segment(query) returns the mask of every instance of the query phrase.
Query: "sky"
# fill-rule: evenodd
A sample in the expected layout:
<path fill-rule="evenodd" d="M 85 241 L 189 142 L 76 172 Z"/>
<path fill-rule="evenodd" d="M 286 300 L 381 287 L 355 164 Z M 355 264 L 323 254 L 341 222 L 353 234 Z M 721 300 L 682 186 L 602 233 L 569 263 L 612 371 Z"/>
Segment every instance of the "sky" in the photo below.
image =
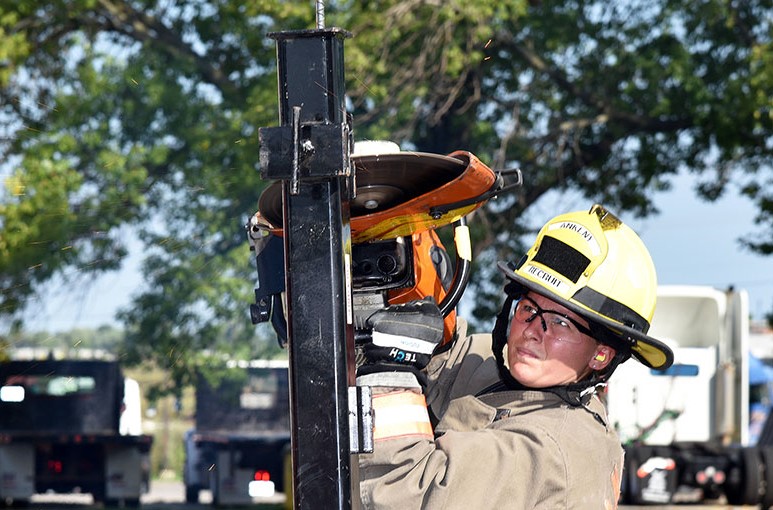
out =
<path fill-rule="evenodd" d="M 752 236 L 762 229 L 752 223 L 756 210 L 752 203 L 736 195 L 723 198 L 717 205 L 701 202 L 691 193 L 673 193 L 666 196 L 657 204 L 666 213 L 662 217 L 650 220 L 633 221 L 629 224 L 636 230 L 650 249 L 658 274 L 659 282 L 663 284 L 705 284 L 724 289 L 730 286 L 748 291 L 750 311 L 754 320 L 763 320 L 766 313 L 773 312 L 773 258 L 753 254 L 747 249 L 740 246 L 739 238 Z M 689 182 L 684 178 L 680 185 L 689 191 Z"/>
<path fill-rule="evenodd" d="M 763 320 L 766 313 L 773 311 L 773 258 L 754 255 L 740 247 L 738 238 L 755 232 L 753 221 L 755 207 L 746 200 L 731 194 L 712 204 L 700 201 L 694 195 L 689 177 L 681 176 L 674 183 L 674 189 L 655 198 L 655 204 L 662 211 L 658 216 L 644 220 L 621 216 L 641 237 L 652 255 L 660 284 L 710 285 L 723 290 L 731 285 L 748 291 L 752 320 Z M 120 326 L 113 316 L 119 307 L 127 306 L 133 293 L 141 287 L 139 245 L 135 240 L 129 243 L 131 255 L 120 271 L 112 272 L 94 280 L 87 280 L 70 287 L 52 283 L 44 298 L 30 301 L 25 318 L 27 329 L 33 331 L 65 331 L 75 328 L 94 328 L 104 325 Z M 555 195 L 546 197 L 532 211 L 536 223 L 542 223 L 557 214 L 571 210 L 583 210 L 591 206 L 586 200 Z M 250 254 L 245 252 L 245 263 L 251 263 Z"/>

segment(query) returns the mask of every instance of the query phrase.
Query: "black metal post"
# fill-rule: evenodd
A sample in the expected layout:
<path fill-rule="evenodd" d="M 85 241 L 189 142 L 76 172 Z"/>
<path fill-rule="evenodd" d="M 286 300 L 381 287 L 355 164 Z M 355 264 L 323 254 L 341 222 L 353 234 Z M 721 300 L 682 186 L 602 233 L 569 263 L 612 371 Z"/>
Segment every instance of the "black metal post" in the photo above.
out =
<path fill-rule="evenodd" d="M 354 386 L 353 333 L 351 322 L 351 291 L 348 270 L 351 251 L 349 220 L 349 202 L 353 184 L 350 165 L 351 137 L 344 101 L 343 40 L 348 34 L 339 28 L 271 33 L 277 42 L 280 128 L 261 128 L 261 170 L 264 177 L 283 179 L 283 196 L 288 340 L 290 360 L 290 382 L 294 509 L 346 509 L 359 505 L 357 463 L 350 452 L 348 388 Z"/>

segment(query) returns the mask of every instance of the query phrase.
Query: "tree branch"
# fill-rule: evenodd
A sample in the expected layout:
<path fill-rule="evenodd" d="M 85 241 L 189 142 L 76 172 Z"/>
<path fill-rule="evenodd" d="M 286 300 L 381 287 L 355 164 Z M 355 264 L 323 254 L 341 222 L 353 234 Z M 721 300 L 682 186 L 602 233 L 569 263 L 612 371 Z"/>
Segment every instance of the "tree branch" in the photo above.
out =
<path fill-rule="evenodd" d="M 204 80 L 217 87 L 225 96 L 235 96 L 239 91 L 220 69 L 195 52 L 180 38 L 179 34 L 171 30 L 155 18 L 132 8 L 128 2 L 113 2 L 109 0 L 97 0 L 103 8 L 109 25 L 107 27 L 142 42 L 164 43 L 159 46 L 174 58 L 191 62 Z"/>

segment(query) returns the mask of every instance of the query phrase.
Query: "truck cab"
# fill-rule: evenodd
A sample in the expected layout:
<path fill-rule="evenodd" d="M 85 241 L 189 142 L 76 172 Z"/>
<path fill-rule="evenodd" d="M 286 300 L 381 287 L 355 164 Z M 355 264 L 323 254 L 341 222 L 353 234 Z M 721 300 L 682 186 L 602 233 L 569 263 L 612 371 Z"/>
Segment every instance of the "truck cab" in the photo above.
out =
<path fill-rule="evenodd" d="M 721 290 L 706 286 L 659 286 L 657 304 L 649 334 L 669 344 L 674 353 L 674 364 L 665 371 L 652 370 L 639 363 L 628 362 L 621 365 L 610 380 L 606 394 L 610 420 L 620 436 L 626 452 L 625 471 L 623 477 L 623 501 L 632 504 L 661 504 L 724 499 L 735 505 L 773 505 L 773 445 L 750 445 L 749 313 L 748 294 L 743 290 Z"/>

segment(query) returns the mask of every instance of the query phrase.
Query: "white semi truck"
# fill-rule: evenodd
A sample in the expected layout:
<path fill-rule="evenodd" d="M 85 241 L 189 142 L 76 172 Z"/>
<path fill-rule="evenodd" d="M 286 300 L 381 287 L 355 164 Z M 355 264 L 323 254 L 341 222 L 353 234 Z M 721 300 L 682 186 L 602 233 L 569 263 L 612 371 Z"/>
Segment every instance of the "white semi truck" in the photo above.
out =
<path fill-rule="evenodd" d="M 14 506 L 28 506 L 33 495 L 47 492 L 64 493 L 91 493 L 96 502 L 103 502 L 107 506 L 139 507 L 141 494 L 148 490 L 149 470 L 149 454 L 152 444 L 152 436 L 142 434 L 139 386 L 135 380 L 124 378 L 117 361 L 93 360 L 47 360 L 13 360 L 0 363 L 0 502 Z"/>
<path fill-rule="evenodd" d="M 773 438 L 764 433 L 752 445 L 750 441 L 749 316 L 748 296 L 745 290 L 721 290 L 704 286 L 660 286 L 650 335 L 669 343 L 675 353 L 675 363 L 667 371 L 658 372 L 632 362 L 622 364 L 612 377 L 607 391 L 610 419 L 620 435 L 626 452 L 621 500 L 628 504 L 659 504 L 692 503 L 725 499 L 729 504 L 761 506 L 764 510 L 773 505 Z"/>

